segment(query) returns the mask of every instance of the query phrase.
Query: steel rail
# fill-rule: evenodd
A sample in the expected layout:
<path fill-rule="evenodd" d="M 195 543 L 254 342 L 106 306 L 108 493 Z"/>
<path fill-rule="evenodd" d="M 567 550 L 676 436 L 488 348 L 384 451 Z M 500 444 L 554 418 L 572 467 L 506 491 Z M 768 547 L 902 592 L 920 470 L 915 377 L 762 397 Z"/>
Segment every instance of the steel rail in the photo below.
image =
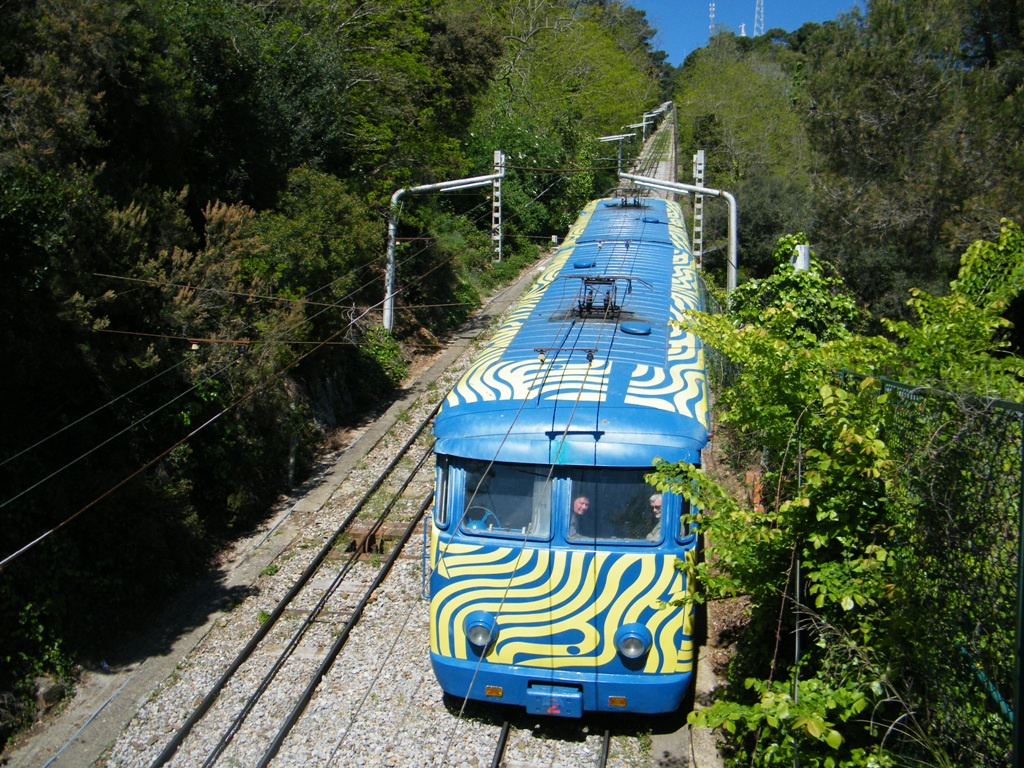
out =
<path fill-rule="evenodd" d="M 250 695 L 242 709 L 235 716 L 232 723 L 204 762 L 202 768 L 211 768 L 231 743 L 244 722 L 298 647 L 308 629 L 312 627 L 329 600 L 334 594 L 357 562 L 361 553 L 358 546 L 351 554 L 331 583 L 323 592 L 314 606 L 305 617 L 260 683 Z M 393 509 L 397 501 L 432 453 L 429 448 L 421 457 L 400 488 L 378 516 L 367 535 L 377 532 Z"/>
<path fill-rule="evenodd" d="M 504 757 L 504 754 L 507 747 L 508 738 L 511 726 L 510 721 L 505 720 L 503 724 L 492 760 L 491 764 L 491 768 L 499 768 Z"/>
<path fill-rule="evenodd" d="M 312 699 L 320 683 L 345 645 L 352 629 L 359 620 L 370 599 L 390 572 L 402 551 L 415 530 L 422 521 L 425 511 L 432 503 L 434 494 L 431 490 L 421 502 L 416 514 L 383 564 L 377 576 L 364 595 L 322 661 L 316 672 L 289 714 L 284 723 L 258 763 L 255 764 L 256 768 L 263 768 L 270 763 Z"/>
<path fill-rule="evenodd" d="M 599 756 L 598 764 L 598 768 L 606 768 L 608 759 L 610 752 L 610 745 L 611 741 L 609 729 L 605 729 L 602 740 L 601 752 Z"/>

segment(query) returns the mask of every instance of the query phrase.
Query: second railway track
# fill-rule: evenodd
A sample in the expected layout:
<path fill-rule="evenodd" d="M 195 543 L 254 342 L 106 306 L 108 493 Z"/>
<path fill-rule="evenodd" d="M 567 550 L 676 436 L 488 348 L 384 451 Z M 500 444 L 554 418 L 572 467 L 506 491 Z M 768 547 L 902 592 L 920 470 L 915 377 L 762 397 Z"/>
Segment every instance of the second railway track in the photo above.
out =
<path fill-rule="evenodd" d="M 431 499 L 431 469 L 423 470 L 430 456 L 429 422 L 434 413 L 428 413 L 388 466 L 322 544 L 287 593 L 278 598 L 272 612 L 261 611 L 257 616 L 260 626 L 188 718 L 179 726 L 150 767 L 156 768 L 172 762 L 209 768 L 221 762 L 252 766 L 268 766 L 305 711 L 320 682 L 346 646 L 351 633 L 422 520 Z M 402 530 L 390 552 L 384 553 L 384 532 L 386 524 Z M 409 514 L 409 499 L 415 500 L 415 512 Z M 398 484 L 394 493 L 388 486 Z M 374 506 L 376 498 L 386 499 Z M 412 459 L 412 467 L 402 466 Z"/>

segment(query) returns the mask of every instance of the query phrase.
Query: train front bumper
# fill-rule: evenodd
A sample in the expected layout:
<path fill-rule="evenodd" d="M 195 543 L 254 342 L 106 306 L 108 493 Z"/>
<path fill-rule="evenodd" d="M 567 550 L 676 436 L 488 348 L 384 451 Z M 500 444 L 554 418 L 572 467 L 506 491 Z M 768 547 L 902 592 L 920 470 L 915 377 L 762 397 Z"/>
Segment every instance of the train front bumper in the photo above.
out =
<path fill-rule="evenodd" d="M 458 660 L 431 653 L 431 664 L 443 690 L 453 697 L 524 707 L 529 713 L 566 717 L 580 717 L 585 712 L 623 712 L 649 714 L 672 712 L 678 708 L 692 682 L 692 672 L 662 673 L 543 670 L 531 667 L 497 665 L 475 660 Z"/>

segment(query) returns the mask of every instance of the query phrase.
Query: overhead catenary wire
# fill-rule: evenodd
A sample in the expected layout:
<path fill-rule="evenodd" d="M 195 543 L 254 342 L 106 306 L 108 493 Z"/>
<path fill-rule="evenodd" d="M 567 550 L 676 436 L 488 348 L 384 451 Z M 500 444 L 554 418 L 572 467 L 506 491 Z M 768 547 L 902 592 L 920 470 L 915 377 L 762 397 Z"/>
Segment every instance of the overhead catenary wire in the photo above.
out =
<path fill-rule="evenodd" d="M 339 343 L 346 343 L 344 342 L 332 342 L 328 341 L 320 342 L 296 342 L 292 341 L 287 343 L 302 343 L 309 344 L 320 343 L 324 345 L 334 344 Z M 209 340 L 212 343 L 220 340 L 213 339 Z M 325 304 L 324 306 L 330 307 L 335 305 L 329 305 Z M 208 341 L 206 340 L 200 339 L 200 341 Z M 313 301 L 308 303 L 313 304 Z M 206 290 L 212 290 L 211 288 Z M 173 337 L 167 337 L 170 338 L 175 338 Z M 122 333 L 127 333 L 126 331 Z"/>
<path fill-rule="evenodd" d="M 95 445 L 36 482 L 0 503 L 0 509 L 2 509 L 86 458 L 118 437 L 133 429 L 144 421 L 168 407 L 181 398 L 200 387 L 204 383 L 238 362 L 240 358 L 236 358 L 212 375 L 198 382 L 188 389 L 176 395 L 156 408 L 150 411 L 136 421 Z M 1 568 L 4 563 L 0 563 Z"/>
<path fill-rule="evenodd" d="M 110 496 L 133 479 L 141 474 L 225 414 L 247 400 L 303 360 L 349 329 L 358 320 L 383 303 L 383 299 L 370 307 L 332 335 L 270 375 L 267 380 L 256 385 L 242 396 L 172 445 L 159 453 L 133 472 L 74 513 L 9 555 L 0 560 L 0 571 L 12 562 L 32 549 L 47 538 L 67 526 L 82 514 Z M 416 279 L 421 280 L 455 256 L 433 266 Z M 402 292 L 408 287 L 395 292 Z"/>
<path fill-rule="evenodd" d="M 123 331 L 118 329 L 100 328 L 94 332 L 129 335 L 152 338 L 174 339 L 192 343 L 211 343 L 232 344 L 245 347 L 262 343 L 312 344 L 325 346 L 342 345 L 351 345 L 351 342 L 315 341 L 305 342 L 283 340 L 279 337 L 267 339 L 214 339 L 151 333 L 136 331 Z M 160 411 L 168 405 L 212 378 L 205 378 L 170 400 L 165 405 L 150 412 L 113 436 L 86 450 L 76 458 L 51 473 L 38 482 L 0 504 L 0 509 L 51 479 L 119 436 L 129 431 Z M 39 440 L 0 463 L 1 466 L 45 443 L 57 435 L 80 423 L 92 415 L 110 406 L 164 374 L 158 374 L 98 407 L 84 416 Z M 182 284 L 98 273 L 93 273 L 99 276 L 154 285 L 160 285 L 253 298 L 280 299 L 290 301 L 301 301 L 305 299 L 291 299 Z M 339 308 L 341 304 L 312 303 L 326 308 L 311 316 L 302 318 L 297 325 L 308 322 L 331 308 Z M 329 287 L 342 278 L 336 279 L 311 291 L 308 295 L 313 295 Z M 186 357 L 163 373 L 169 372 L 188 362 L 190 358 Z M 368 286 L 380 279 L 376 277 L 363 286 Z M 344 300 L 363 288 L 358 288 L 340 301 Z M 361 270 L 370 265 L 362 265 Z"/>
<path fill-rule="evenodd" d="M 564 174 L 585 173 L 599 171 L 616 171 L 618 166 L 597 166 L 577 168 L 550 168 L 526 166 L 517 166 L 505 164 L 506 169 L 513 170 L 531 171 L 545 173 L 559 173 Z"/>
<path fill-rule="evenodd" d="M 141 382 L 127 391 L 60 428 L 45 437 L 7 457 L 0 462 L 1 467 L 38 447 L 96 414 L 122 400 L 147 385 L 182 366 L 188 361 L 188 357 L 183 359 L 153 376 Z"/>
<path fill-rule="evenodd" d="M 160 452 L 64 520 L 9 555 L 0 560 L 0 571 L 16 559 L 32 549 L 48 537 L 67 526 L 81 515 L 98 504 L 168 455 L 176 448 L 183 444 L 218 420 L 224 415 L 248 400 L 297 364 L 321 347 L 317 346 L 286 364 L 279 370 L 270 375 L 266 380 L 255 385 L 240 397 L 205 421 L 182 438 Z M 343 333 L 345 329 L 340 329 L 335 335 Z"/>

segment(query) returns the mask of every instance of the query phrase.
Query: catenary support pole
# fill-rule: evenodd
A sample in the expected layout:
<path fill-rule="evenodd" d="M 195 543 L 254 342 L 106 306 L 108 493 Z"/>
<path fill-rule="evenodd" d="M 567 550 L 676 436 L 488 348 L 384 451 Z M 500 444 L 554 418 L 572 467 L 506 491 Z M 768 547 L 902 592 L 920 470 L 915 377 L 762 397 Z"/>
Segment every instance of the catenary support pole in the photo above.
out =
<path fill-rule="evenodd" d="M 454 191 L 486 186 L 499 179 L 504 177 L 505 168 L 503 164 L 498 172 L 487 175 L 399 189 L 394 192 L 391 198 L 390 215 L 388 228 L 387 259 L 385 282 L 385 294 L 383 308 L 383 326 L 390 332 L 393 328 L 393 318 L 395 287 L 395 249 L 400 199 L 404 194 L 422 193 L 434 191 Z"/>

